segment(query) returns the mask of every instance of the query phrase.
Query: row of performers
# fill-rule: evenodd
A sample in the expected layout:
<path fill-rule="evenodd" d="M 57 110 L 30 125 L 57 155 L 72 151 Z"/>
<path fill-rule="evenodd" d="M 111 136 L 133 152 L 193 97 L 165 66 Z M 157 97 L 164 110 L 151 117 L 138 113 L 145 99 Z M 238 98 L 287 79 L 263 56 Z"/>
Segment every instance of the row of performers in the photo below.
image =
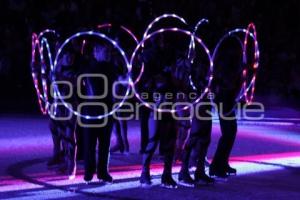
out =
<path fill-rule="evenodd" d="M 174 160 L 181 160 L 181 168 L 178 178 L 178 183 L 188 186 L 192 186 L 198 182 L 214 183 L 214 176 L 225 178 L 232 174 L 236 174 L 236 169 L 229 166 L 229 158 L 235 139 L 237 131 L 237 122 L 235 116 L 235 108 L 236 84 L 232 78 L 226 81 L 220 74 L 221 79 L 214 83 L 215 96 L 214 101 L 217 105 L 222 104 L 227 118 L 220 117 L 221 137 L 209 168 L 209 175 L 205 174 L 206 156 L 210 142 L 212 129 L 211 102 L 207 95 L 201 100 L 208 103 L 200 106 L 193 118 L 181 120 L 173 117 L 172 113 L 164 112 L 157 115 L 157 111 L 141 105 L 139 113 L 141 136 L 141 143 L 140 154 L 142 154 L 142 167 L 140 179 L 141 185 L 151 186 L 150 165 L 156 149 L 159 143 L 159 153 L 163 157 L 164 167 L 161 182 L 163 186 L 170 188 L 177 188 L 177 183 L 172 176 L 172 165 Z M 104 119 L 91 119 L 81 118 L 78 124 L 78 119 L 75 115 L 68 120 L 58 120 L 54 117 L 50 117 L 50 128 L 52 135 L 54 147 L 54 156 L 48 161 L 48 166 L 59 165 L 63 167 L 59 168 L 67 174 L 70 179 L 74 178 L 76 174 L 76 161 L 84 159 L 84 179 L 88 184 L 96 173 L 99 180 L 112 183 L 113 179 L 109 173 L 108 167 L 109 159 L 109 153 L 117 151 L 127 154 L 129 153 L 129 144 L 127 136 L 127 120 L 117 120 L 110 114 Z M 101 80 L 90 76 L 83 77 L 81 92 L 87 97 L 92 97 L 101 94 L 108 88 L 107 95 L 100 100 L 91 98 L 80 99 L 76 95 L 64 100 L 74 106 L 80 102 L 102 102 L 110 111 L 115 101 L 112 91 L 113 85 L 115 81 L 124 79 L 125 70 L 115 66 L 125 65 L 114 56 L 110 47 L 100 43 L 94 43 L 89 57 L 83 56 L 81 52 L 72 47 L 64 49 L 55 71 L 55 79 L 69 81 L 75 88 L 80 74 L 100 74 L 105 76 L 107 81 L 104 85 Z M 189 100 L 182 98 L 165 99 L 166 93 L 174 94 L 184 91 L 184 93 L 192 92 L 190 81 L 190 74 L 198 74 L 191 71 L 190 63 L 183 53 L 174 53 L 170 56 L 164 54 L 159 45 L 144 49 L 139 59 L 144 63 L 145 69 L 137 88 L 140 92 L 157 93 L 161 94 L 162 98 L 151 99 L 158 107 L 167 101 L 174 102 L 183 102 Z M 81 109 L 81 114 L 91 116 L 105 114 L 105 109 L 86 106 Z M 70 111 L 62 106 L 58 106 L 55 111 L 55 116 L 64 116 Z M 115 146 L 110 147 L 112 130 L 115 125 L 117 142 Z M 68 94 L 69 87 L 62 85 L 58 87 L 61 95 Z M 196 166 L 194 177 L 190 175 L 189 168 L 191 163 Z M 105 127 L 80 126 L 82 122 L 84 125 L 103 124 L 105 119 Z M 178 116 L 187 116 L 191 110 L 179 111 Z M 202 81 L 196 81 L 199 87 L 203 87 Z M 118 92 L 123 93 L 125 89 L 120 87 Z M 53 101 L 60 102 L 59 98 L 55 97 Z M 205 120 L 196 116 L 204 116 Z M 126 115 L 120 112 L 119 116 Z"/>

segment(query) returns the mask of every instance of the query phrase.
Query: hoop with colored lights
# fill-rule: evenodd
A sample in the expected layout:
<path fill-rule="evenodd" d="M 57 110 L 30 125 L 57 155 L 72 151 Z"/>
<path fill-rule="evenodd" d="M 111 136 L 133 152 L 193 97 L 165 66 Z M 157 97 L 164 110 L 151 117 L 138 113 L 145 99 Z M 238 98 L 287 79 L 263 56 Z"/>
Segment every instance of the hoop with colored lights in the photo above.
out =
<path fill-rule="evenodd" d="M 195 36 L 197 31 L 202 24 L 204 23 L 208 23 L 208 20 L 204 18 L 200 20 L 199 20 L 197 24 L 196 24 L 194 29 L 193 34 L 191 37 L 190 43 L 189 46 L 188 54 L 188 58 L 189 60 L 190 58 L 192 65 L 194 61 L 194 57 L 191 58 L 191 53 L 195 51 L 195 41 L 194 36 Z M 192 78 L 190 74 L 189 79 L 190 84 L 194 90 L 197 90 L 197 86 L 196 88 L 195 84 L 192 79 Z"/>
<path fill-rule="evenodd" d="M 49 62 L 50 68 L 50 74 L 53 69 L 53 61 L 50 49 L 49 44 L 47 40 L 48 39 L 42 38 L 41 41 L 40 48 L 41 66 L 41 72 L 42 76 L 41 78 L 43 87 L 44 101 L 45 105 L 46 104 L 46 111 L 47 113 L 50 102 L 49 104 L 48 92 L 48 88 L 47 81 L 48 81 L 47 76 L 49 76 L 47 73 L 47 65 L 44 58 L 44 45 L 46 46 L 47 54 Z"/>
<path fill-rule="evenodd" d="M 122 49 L 117 43 L 117 42 L 108 37 L 104 34 L 98 32 L 92 31 L 88 31 L 84 32 L 80 32 L 73 35 L 65 40 L 63 44 L 59 48 L 54 61 L 54 72 L 58 63 L 58 60 L 65 46 L 72 40 L 79 37 L 86 36 L 95 36 L 105 40 L 112 44 L 119 52 L 123 58 L 125 62 L 126 66 L 128 70 L 128 74 L 130 73 L 131 69 L 131 68 L 125 53 Z M 119 104 L 109 112 L 105 114 L 96 116 L 84 115 L 72 109 L 63 99 L 57 86 L 54 86 L 53 88 L 59 98 L 64 106 L 71 112 L 77 116 L 87 119 L 102 119 L 111 115 L 117 111 L 124 103 L 130 91 L 130 86 L 128 83 L 128 85 L 125 96 Z M 55 76 L 53 76 L 51 81 L 55 82 Z M 128 82 L 132 82 L 130 76 L 127 76 L 129 80 Z"/>
<path fill-rule="evenodd" d="M 213 61 L 214 60 L 219 49 L 221 45 L 227 38 L 235 36 L 235 34 L 240 33 L 244 33 L 245 35 L 245 39 L 249 38 L 250 36 L 253 40 L 255 44 L 255 64 L 254 62 L 253 68 L 255 69 L 253 76 L 248 86 L 247 85 L 247 68 L 243 69 L 242 75 L 243 83 L 242 83 L 240 91 L 235 100 L 237 102 L 243 98 L 245 98 L 246 102 L 246 103 L 250 103 L 253 99 L 255 87 L 254 86 L 256 78 L 257 69 L 259 61 L 259 52 L 257 39 L 255 35 L 250 32 L 246 29 L 235 29 L 231 31 L 230 31 L 221 38 L 217 44 L 215 48 L 212 57 Z M 241 42 L 240 38 L 239 40 L 243 52 L 243 66 L 245 66 L 247 62 L 246 50 L 245 46 L 245 42 Z M 250 89 L 251 87 L 251 96 L 249 99 L 247 95 Z M 257 67 L 254 68 L 254 64 Z"/>
<path fill-rule="evenodd" d="M 53 33 L 56 37 L 60 37 L 59 36 L 55 30 L 47 29 L 43 31 L 38 35 L 35 33 L 32 34 L 32 58 L 31 62 L 32 70 L 32 76 L 38 99 L 40 110 L 44 116 L 45 115 L 46 115 L 48 111 L 49 101 L 48 94 L 47 75 L 48 77 L 47 70 L 47 66 L 46 62 L 44 58 L 44 46 L 46 47 L 48 59 L 49 60 L 50 70 L 48 71 L 53 71 L 53 59 L 48 41 L 44 35 L 48 33 Z M 39 65 L 40 66 L 40 70 L 42 85 L 43 95 L 41 92 L 39 88 L 39 80 L 37 70 L 37 66 Z M 37 54 L 35 53 L 39 53 L 40 63 L 37 62 L 36 59 Z M 43 105 L 44 102 L 44 107 Z"/>
<path fill-rule="evenodd" d="M 45 34 L 50 33 L 54 34 L 57 38 L 58 37 L 60 36 L 55 30 L 51 29 L 45 29 L 45 30 L 41 32 L 38 36 L 38 40 L 39 39 L 43 37 L 44 37 Z"/>
<path fill-rule="evenodd" d="M 186 25 L 187 25 L 186 21 L 181 17 L 175 14 L 164 14 L 162 15 L 161 15 L 155 18 L 147 27 L 143 35 L 143 39 L 144 39 L 149 35 L 149 31 L 153 28 L 155 24 L 159 23 L 161 20 L 166 19 L 170 19 L 170 18 L 178 20 L 182 23 Z M 144 71 L 144 63 L 142 63 L 141 69 L 139 74 L 136 79 L 136 80 L 132 83 L 137 84 L 141 78 Z M 143 44 L 142 47 L 143 49 Z"/>
<path fill-rule="evenodd" d="M 194 30 L 193 31 L 193 37 L 191 37 L 191 40 L 189 46 L 188 58 L 190 58 L 192 50 L 196 49 L 195 48 L 194 35 L 196 35 L 196 33 L 200 26 L 204 23 L 208 23 L 208 20 L 204 18 L 200 20 L 199 20 L 195 26 Z M 192 58 L 191 63 L 193 63 L 193 59 Z"/>
<path fill-rule="evenodd" d="M 163 14 L 163 15 L 156 17 L 148 26 L 146 30 L 143 35 L 143 39 L 145 38 L 149 35 L 149 31 L 152 29 L 155 24 L 159 22 L 163 19 L 167 19 L 171 18 L 176 19 L 183 23 L 183 24 L 187 25 L 186 21 L 181 17 L 175 14 Z"/>
<path fill-rule="evenodd" d="M 32 75 L 33 81 L 37 96 L 40 110 L 43 115 L 46 115 L 47 113 L 47 104 L 46 102 L 44 107 L 42 103 L 47 101 L 44 99 L 45 93 L 43 96 L 41 93 L 39 86 L 38 72 L 37 72 L 39 69 L 37 68 L 38 64 L 38 63 L 36 60 L 36 52 L 39 52 L 40 54 L 40 46 L 39 42 L 38 37 L 34 32 L 32 35 L 32 54 L 31 65 Z M 40 68 L 40 73 L 42 73 L 42 69 L 41 70 Z M 40 60 L 40 62 L 39 65 L 41 62 Z M 40 67 L 42 68 L 41 65 Z"/>
<path fill-rule="evenodd" d="M 243 71 L 243 75 L 244 81 L 243 85 L 244 95 L 246 102 L 247 103 L 251 103 L 253 99 L 255 90 L 255 84 L 257 71 L 259 64 L 259 49 L 258 45 L 256 29 L 254 23 L 250 23 L 247 28 L 245 35 L 243 50 L 243 59 L 244 65 L 245 67 L 247 62 L 247 52 L 248 38 L 251 33 L 250 31 L 252 30 L 253 32 L 251 37 L 253 37 L 254 41 L 254 60 L 253 64 L 251 68 L 253 69 L 253 77 L 248 87 L 247 86 L 246 80 L 247 74 L 247 70 L 246 66 Z M 249 90 L 250 92 L 250 97 L 249 94 Z"/>
<path fill-rule="evenodd" d="M 126 54 L 125 52 L 117 42 L 99 30 L 80 32 L 73 35 L 65 40 L 58 50 L 53 61 L 49 43 L 46 34 L 52 34 L 59 38 L 59 34 L 55 30 L 47 29 L 38 34 L 34 33 L 32 35 L 32 75 L 34 86 L 36 91 L 41 112 L 45 115 L 49 112 L 48 110 L 49 104 L 47 79 L 53 82 L 55 81 L 54 72 L 61 54 L 65 46 L 72 40 L 79 37 L 92 36 L 102 39 L 112 44 L 121 55 L 125 62 L 127 69 L 128 86 L 124 97 L 118 106 L 114 108 L 107 114 L 95 116 L 83 115 L 77 111 L 73 110 L 63 99 L 57 86 L 53 88 L 58 97 L 69 111 L 78 116 L 87 119 L 101 119 L 113 114 L 123 105 L 129 94 L 131 86 L 135 95 L 139 101 L 148 107 L 159 112 L 174 112 L 188 109 L 188 105 L 177 110 L 175 109 L 161 109 L 153 106 L 142 99 L 136 89 L 136 85 L 140 80 L 144 72 L 144 63 L 139 66 L 134 66 L 139 70 L 136 78 L 134 81 L 131 72 L 135 59 L 139 50 L 143 51 L 144 45 L 148 39 L 160 33 L 169 32 L 176 32 L 187 35 L 190 39 L 188 50 L 188 58 L 192 64 L 195 56 L 191 54 L 195 49 L 196 43 L 200 44 L 208 57 L 209 69 L 206 76 L 207 84 L 199 97 L 191 103 L 195 104 L 200 101 L 210 89 L 213 77 L 214 69 L 214 61 L 217 53 L 223 41 L 230 37 L 236 37 L 240 42 L 243 55 L 242 60 L 243 67 L 242 72 L 242 83 L 240 91 L 236 98 L 236 102 L 244 98 L 247 104 L 252 102 L 254 97 L 256 76 L 259 64 L 259 50 L 255 25 L 251 22 L 246 29 L 235 29 L 225 34 L 218 42 L 214 49 L 212 55 L 209 50 L 201 39 L 196 34 L 198 29 L 203 23 L 207 23 L 208 19 L 201 19 L 195 26 L 193 31 L 190 31 L 176 27 L 161 28 L 153 30 L 153 26 L 165 19 L 174 19 L 184 25 L 188 25 L 185 19 L 175 14 L 163 14 L 152 21 L 147 27 L 140 42 L 131 30 L 123 26 L 119 26 L 121 30 L 127 33 L 134 40 L 136 45 L 134 51 Z M 253 47 L 254 53 L 254 59 L 248 59 L 250 38 L 254 43 Z M 96 26 L 98 29 L 107 28 L 111 28 L 113 25 L 109 23 Z M 193 82 L 191 75 L 189 75 L 190 83 L 194 90 L 198 90 Z M 82 45 L 82 54 L 86 41 L 84 38 Z M 241 40 L 239 33 L 243 33 L 245 37 Z M 249 71 L 251 68 L 251 78 Z M 47 59 L 44 58 L 46 54 Z"/>
<path fill-rule="evenodd" d="M 46 65 L 43 54 L 44 50 L 43 46 L 46 45 L 46 48 L 48 52 L 48 56 L 51 67 L 52 65 L 52 58 L 49 46 L 46 39 L 44 38 L 43 37 L 41 43 L 35 33 L 32 36 L 32 76 L 34 84 L 37 94 L 39 104 L 41 112 L 45 115 L 47 114 L 48 106 L 49 105 L 48 98 L 48 90 L 47 81 L 45 77 L 47 76 L 46 71 Z M 37 70 L 37 66 L 38 64 L 36 60 L 36 52 L 40 53 L 39 54 L 40 60 L 39 67 L 40 65 L 40 71 L 42 83 L 42 87 L 43 93 L 42 95 L 41 92 L 39 88 L 39 82 Z M 43 103 L 44 101 L 44 105 L 43 107 Z"/>
<path fill-rule="evenodd" d="M 158 34 L 166 32 L 179 32 L 194 38 L 204 49 L 208 57 L 209 63 L 209 68 L 208 77 L 209 77 L 207 85 L 204 90 L 201 94 L 197 99 L 193 101 L 193 104 L 198 103 L 204 96 L 209 90 L 213 77 L 213 61 L 210 54 L 209 50 L 203 42 L 199 37 L 195 36 L 191 32 L 177 28 L 167 28 L 165 29 L 160 29 L 149 34 L 140 42 L 134 51 L 131 58 L 130 63 L 132 69 L 132 67 L 133 63 L 137 54 L 138 50 L 143 47 L 146 41 L 150 38 Z M 132 81 L 131 85 L 135 94 L 135 95 L 139 100 L 142 103 L 146 106 L 156 111 L 161 112 L 169 112 L 174 113 L 182 110 L 186 110 L 189 109 L 189 106 L 185 106 L 180 108 L 181 109 L 162 109 L 154 107 L 142 99 L 136 90 L 135 85 Z"/>

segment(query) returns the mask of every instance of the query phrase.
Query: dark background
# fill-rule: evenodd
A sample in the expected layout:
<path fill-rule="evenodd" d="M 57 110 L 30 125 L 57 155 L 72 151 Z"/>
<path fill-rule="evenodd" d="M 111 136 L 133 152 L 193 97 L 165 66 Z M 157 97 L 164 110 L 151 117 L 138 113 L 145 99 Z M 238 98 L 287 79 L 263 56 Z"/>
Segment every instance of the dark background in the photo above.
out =
<path fill-rule="evenodd" d="M 300 1 L 296 0 L 275 1 L 251 0 L 232 0 L 222 1 L 200 0 L 162 0 L 158 1 L 134 0 L 77 0 L 53 0 L 49 1 L 33 0 L 6 0 L 0 2 L 0 104 L 0 112 L 38 112 L 38 106 L 30 72 L 31 46 L 31 32 L 39 32 L 47 28 L 55 29 L 65 37 L 85 28 L 91 28 L 100 23 L 109 22 L 125 25 L 135 32 L 140 38 L 148 23 L 157 16 L 164 13 L 175 13 L 183 17 L 193 26 L 199 19 L 204 17 L 209 19 L 210 23 L 206 25 L 208 32 L 203 37 L 210 49 L 214 47 L 218 39 L 229 30 L 239 27 L 246 27 L 249 22 L 256 23 L 261 54 L 261 60 L 257 83 L 257 93 L 258 99 L 277 105 L 299 106 L 300 94 L 300 68 L 296 53 L 299 49 L 300 17 Z"/>

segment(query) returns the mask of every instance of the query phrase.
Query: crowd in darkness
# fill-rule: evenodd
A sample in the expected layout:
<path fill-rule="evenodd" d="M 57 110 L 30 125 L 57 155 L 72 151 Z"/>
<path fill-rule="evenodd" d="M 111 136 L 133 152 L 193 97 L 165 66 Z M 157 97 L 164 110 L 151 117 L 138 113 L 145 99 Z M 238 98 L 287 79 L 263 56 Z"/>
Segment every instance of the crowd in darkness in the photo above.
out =
<path fill-rule="evenodd" d="M 248 23 L 253 21 L 257 25 L 258 37 L 262 56 L 261 65 L 257 82 L 258 94 L 279 96 L 284 98 L 295 99 L 300 99 L 300 68 L 296 53 L 299 42 L 300 25 L 294 21 L 300 19 L 300 4 L 298 0 L 277 1 L 265 0 L 267 1 L 253 0 L 242 1 L 238 0 L 217 1 L 205 0 L 127 0 L 89 0 L 57 0 L 47 1 L 29 0 L 25 1 L 19 0 L 6 0 L 0 2 L 0 72 L 1 94 L 6 94 L 2 100 L 15 99 L 17 93 L 23 97 L 25 102 L 34 98 L 34 90 L 31 79 L 30 68 L 31 46 L 31 32 L 39 32 L 47 28 L 52 28 L 60 32 L 62 36 L 66 37 L 80 30 L 92 28 L 104 22 L 110 22 L 124 25 L 133 30 L 140 38 L 148 23 L 157 16 L 164 13 L 175 13 L 185 18 L 191 24 L 195 24 L 197 20 L 204 17 L 211 21 L 202 35 L 211 50 L 220 37 L 227 31 L 237 27 L 245 27 Z"/>

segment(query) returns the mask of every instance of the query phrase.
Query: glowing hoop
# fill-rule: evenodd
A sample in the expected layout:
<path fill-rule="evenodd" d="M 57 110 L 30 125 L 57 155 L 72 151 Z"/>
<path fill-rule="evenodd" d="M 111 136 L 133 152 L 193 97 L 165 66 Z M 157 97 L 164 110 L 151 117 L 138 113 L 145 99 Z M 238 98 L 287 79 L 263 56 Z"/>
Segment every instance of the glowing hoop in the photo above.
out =
<path fill-rule="evenodd" d="M 40 43 L 36 34 L 34 32 L 32 35 L 32 57 L 31 64 L 32 76 L 34 85 L 37 95 L 39 105 L 41 113 L 44 115 L 48 114 L 47 113 L 48 101 L 47 97 L 48 97 L 46 92 L 47 90 L 44 82 L 42 78 L 42 82 L 43 96 L 42 93 L 39 87 L 38 73 L 37 72 L 39 69 L 38 67 L 37 69 L 38 64 L 36 60 L 36 49 L 38 53 L 39 51 L 40 56 L 40 74 L 44 75 L 44 71 L 41 63 L 43 62 L 42 60 Z M 43 107 L 43 101 L 45 105 Z"/>
<path fill-rule="evenodd" d="M 250 23 L 247 28 L 244 41 L 243 52 L 243 61 L 246 66 L 247 60 L 247 55 L 246 57 L 247 48 L 247 44 L 248 38 L 251 33 L 250 31 L 252 28 L 253 33 L 254 45 L 254 62 L 252 66 L 253 72 L 254 70 L 253 76 L 248 87 L 246 81 L 247 71 L 246 67 L 243 71 L 243 75 L 244 81 L 243 85 L 244 95 L 246 102 L 247 103 L 251 103 L 253 99 L 255 90 L 255 84 L 257 71 L 259 64 L 259 49 L 258 45 L 256 29 L 254 23 Z M 250 89 L 250 97 L 248 93 Z"/>
<path fill-rule="evenodd" d="M 32 57 L 31 61 L 32 67 L 32 75 L 34 86 L 36 90 L 37 95 L 40 109 L 43 115 L 46 115 L 48 111 L 49 102 L 48 95 L 48 91 L 47 78 L 44 78 L 48 76 L 48 75 L 46 71 L 46 63 L 44 57 L 44 46 L 46 47 L 50 68 L 50 72 L 53 71 L 53 60 L 49 44 L 47 40 L 44 36 L 45 34 L 50 33 L 55 34 L 55 36 L 59 37 L 59 35 L 55 30 L 47 29 L 43 31 L 38 35 L 35 33 L 32 34 Z M 41 68 L 40 71 L 42 83 L 42 85 L 43 95 L 39 88 L 39 83 L 37 71 L 38 69 L 36 68 L 38 64 L 37 64 L 36 60 L 37 52 L 39 53 L 40 62 L 39 64 Z M 43 107 L 43 101 L 45 105 Z"/>
<path fill-rule="evenodd" d="M 63 44 L 59 48 L 54 61 L 54 69 L 55 71 L 58 61 L 59 57 L 63 50 L 66 45 L 72 40 L 79 37 L 84 36 L 95 36 L 105 40 L 112 44 L 119 52 L 123 58 L 125 62 L 126 66 L 128 70 L 128 74 L 130 73 L 131 69 L 131 68 L 125 53 L 122 49 L 117 43 L 117 42 L 111 39 L 104 34 L 97 32 L 91 31 L 87 31 L 85 32 L 79 32 L 66 39 Z M 83 115 L 69 107 L 69 105 L 65 102 L 61 96 L 59 89 L 56 87 L 53 88 L 55 92 L 56 92 L 58 97 L 61 101 L 64 106 L 71 112 L 77 116 L 87 119 L 102 119 L 113 114 L 115 112 L 123 105 L 130 91 L 130 86 L 129 83 L 125 95 L 121 102 L 113 109 L 109 112 L 105 114 L 96 116 Z M 55 76 L 53 76 L 51 81 L 55 82 Z M 130 76 L 128 76 L 129 81 L 127 82 L 132 82 Z"/>
<path fill-rule="evenodd" d="M 243 98 L 247 93 L 254 82 L 255 82 L 256 78 L 256 70 L 255 73 L 254 73 L 249 85 L 247 87 L 246 78 L 247 73 L 246 75 L 245 73 L 246 69 L 244 69 L 242 74 L 243 82 L 241 86 L 240 92 L 236 98 L 236 102 Z M 213 52 L 212 59 L 214 60 L 219 49 L 221 45 L 227 38 L 232 37 L 237 33 L 243 33 L 247 34 L 247 30 L 245 29 L 235 29 L 231 31 L 230 31 L 223 36 L 219 41 L 216 46 Z M 242 44 L 243 56 L 243 63 L 245 66 L 246 61 L 246 57 L 244 44 L 242 41 L 241 46 Z M 256 38 L 253 33 L 248 32 L 248 36 L 250 36 L 255 42 L 257 44 Z M 254 92 L 254 90 L 253 89 L 251 101 L 247 101 L 247 103 L 251 102 L 253 98 Z M 257 52 L 258 50 L 258 45 L 257 47 Z M 258 59 L 257 57 L 257 61 L 258 63 Z"/>
<path fill-rule="evenodd" d="M 224 40 L 230 37 L 235 36 L 241 44 L 243 57 L 242 82 L 241 88 L 235 101 L 240 101 L 243 97 L 247 103 L 250 103 L 253 99 L 255 91 L 255 84 L 259 61 L 260 56 L 255 25 L 251 22 L 246 29 L 235 29 L 227 33 L 220 39 L 215 47 L 212 55 L 202 40 L 196 36 L 196 32 L 201 25 L 209 20 L 201 18 L 195 26 L 193 31 L 190 31 L 176 27 L 161 28 L 157 30 L 153 30 L 153 26 L 165 19 L 175 19 L 182 24 L 187 25 L 186 20 L 175 14 L 163 14 L 152 21 L 147 27 L 144 33 L 141 41 L 139 41 L 132 31 L 124 26 L 119 26 L 121 30 L 127 33 L 134 41 L 136 45 L 134 51 L 126 54 L 119 44 L 114 40 L 100 31 L 91 31 L 79 32 L 66 39 L 59 49 L 55 56 L 55 60 L 53 60 L 49 43 L 45 34 L 53 34 L 58 37 L 60 36 L 55 30 L 47 29 L 38 34 L 32 33 L 32 75 L 34 86 L 36 91 L 41 112 L 45 115 L 49 112 L 48 108 L 49 106 L 47 78 L 48 76 L 51 82 L 55 81 L 55 76 L 51 76 L 46 72 L 54 73 L 57 65 L 59 57 L 66 45 L 73 39 L 84 36 L 94 36 L 104 40 L 112 44 L 122 56 L 125 62 L 128 72 L 127 77 L 128 86 L 124 97 L 119 105 L 106 114 L 95 116 L 84 115 L 72 109 L 63 99 L 59 91 L 58 86 L 54 87 L 54 91 L 67 109 L 74 114 L 85 119 L 101 119 L 113 114 L 123 105 L 132 87 L 134 93 L 137 98 L 148 107 L 159 112 L 174 112 L 188 109 L 188 106 L 175 109 L 159 109 L 144 101 L 137 92 L 136 85 L 140 80 L 144 72 L 144 62 L 139 67 L 137 77 L 134 81 L 131 72 L 136 57 L 139 50 L 143 51 L 145 42 L 151 37 L 164 32 L 178 32 L 191 38 L 188 48 L 188 59 L 193 63 L 195 58 L 191 56 L 196 47 L 196 43 L 200 44 L 208 57 L 209 67 L 206 77 L 207 83 L 204 90 L 198 98 L 192 102 L 194 104 L 200 101 L 210 89 L 214 71 L 214 60 L 219 49 Z M 249 37 L 254 41 L 254 57 L 251 61 L 250 67 L 247 68 L 248 60 L 247 53 L 248 49 Z M 96 26 L 98 29 L 107 28 L 111 28 L 113 25 L 109 23 Z M 194 90 L 198 90 L 192 80 L 192 75 L 189 76 L 190 84 Z M 241 33 L 245 34 L 243 42 L 236 34 Z M 84 38 L 81 51 L 82 55 L 86 42 Z M 247 78 L 250 68 L 253 73 L 252 77 Z M 49 62 L 46 62 L 45 55 L 47 56 Z M 39 58 L 39 62 L 35 59 Z M 47 68 L 49 65 L 50 69 Z"/>
<path fill-rule="evenodd" d="M 208 83 L 201 95 L 193 102 L 193 104 L 198 103 L 204 96 L 209 90 L 213 77 L 213 61 L 210 54 L 209 50 L 203 42 L 199 37 L 195 36 L 191 32 L 184 30 L 176 28 L 168 28 L 164 29 L 160 29 L 147 35 L 137 46 L 132 55 L 130 62 L 131 68 L 134 61 L 136 55 L 139 49 L 144 46 L 145 42 L 151 37 L 160 33 L 169 32 L 179 32 L 194 38 L 204 49 L 208 57 L 209 61 L 209 75 Z M 187 106 L 182 107 L 179 109 L 156 109 L 158 108 L 152 106 L 148 103 L 143 100 L 142 99 L 138 93 L 137 93 L 135 85 L 132 81 L 131 83 L 130 83 L 136 96 L 139 100 L 141 102 L 146 106 L 156 111 L 161 112 L 169 112 L 173 113 L 190 108 Z"/>
<path fill-rule="evenodd" d="M 159 22 L 163 19 L 171 18 L 176 19 L 185 24 L 186 25 L 187 25 L 186 21 L 181 17 L 175 14 L 164 14 L 160 16 L 159 16 L 152 21 L 148 26 L 146 30 L 143 35 L 143 39 L 147 37 L 148 34 L 149 36 L 149 32 L 154 25 L 155 24 Z"/>
<path fill-rule="evenodd" d="M 199 20 L 195 26 L 193 33 L 193 36 L 192 36 L 190 41 L 188 55 L 188 59 L 190 59 L 192 51 L 196 50 L 195 49 L 195 43 L 194 36 L 195 36 L 198 29 L 203 23 L 208 23 L 208 20 L 204 18 L 200 20 Z M 191 75 L 190 74 L 189 79 L 190 84 L 194 90 L 198 90 L 197 89 L 192 79 Z M 192 64 L 194 62 L 194 58 L 192 58 L 191 61 Z"/>
<path fill-rule="evenodd" d="M 45 30 L 41 32 L 38 36 L 38 39 L 43 38 L 41 37 L 45 37 L 43 36 L 48 33 L 52 33 L 56 36 L 59 37 L 59 35 L 55 30 L 51 29 L 45 29 Z"/>

